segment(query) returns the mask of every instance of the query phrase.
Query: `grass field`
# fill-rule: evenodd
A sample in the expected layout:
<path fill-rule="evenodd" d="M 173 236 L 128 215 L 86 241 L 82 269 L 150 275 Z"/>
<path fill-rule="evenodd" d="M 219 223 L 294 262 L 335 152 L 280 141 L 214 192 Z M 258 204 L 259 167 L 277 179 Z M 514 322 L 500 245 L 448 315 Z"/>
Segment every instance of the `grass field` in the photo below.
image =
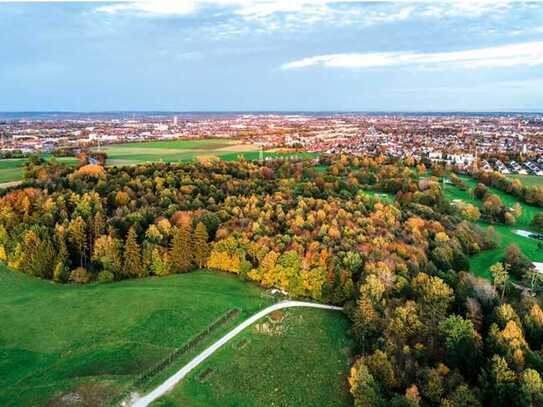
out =
<path fill-rule="evenodd" d="M 516 244 L 530 260 L 538 262 L 543 262 L 543 250 L 538 249 L 537 244 L 537 240 L 521 236 L 514 233 L 514 229 L 521 229 L 530 230 L 530 223 L 534 215 L 543 209 L 535 207 L 519 202 L 522 208 L 522 216 L 518 218 L 517 224 L 512 226 L 498 225 L 492 225 L 495 229 L 500 238 L 500 243 L 497 248 L 485 251 L 477 255 L 470 258 L 470 266 L 472 271 L 477 275 L 489 278 L 490 274 L 488 270 L 490 266 L 503 259 L 507 246 L 512 243 Z M 451 184 L 445 184 L 444 193 L 450 199 L 459 199 L 480 207 L 482 202 L 471 195 L 470 190 L 478 183 L 470 177 L 461 177 L 465 183 L 469 185 L 470 189 L 469 191 L 463 191 Z M 489 187 L 489 191 L 498 195 L 506 206 L 512 207 L 517 201 L 515 197 L 494 188 Z M 486 228 L 490 225 L 481 221 L 477 223 L 483 228 Z"/>
<path fill-rule="evenodd" d="M 509 175 L 508 177 L 513 179 L 515 178 L 520 179 L 524 186 L 543 186 L 543 176 L 523 175 Z"/>
<path fill-rule="evenodd" d="M 249 328 L 226 345 L 195 370 L 169 394 L 152 405 L 158 407 L 193 406 L 351 406 L 347 380 L 350 362 L 350 352 L 351 344 L 346 334 L 348 322 L 344 316 L 336 311 L 330 311 L 310 309 L 290 309 L 282 312 L 282 322 L 278 323 L 276 328 L 268 331 L 257 330 L 256 324 Z"/>
<path fill-rule="evenodd" d="M 0 184 L 22 180 L 23 176 L 24 165 L 28 159 L 25 158 L 21 158 L 17 159 L 0 159 Z M 69 164 L 75 164 L 79 161 L 75 158 L 69 157 L 60 157 L 55 159 Z M 53 157 L 49 155 L 43 155 L 45 158 L 50 159 Z"/>
<path fill-rule="evenodd" d="M 272 301 L 258 288 L 229 275 L 207 272 L 197 272 L 163 278 L 153 278 L 120 282 L 114 284 L 81 286 L 61 286 L 8 271 L 3 266 L 0 270 L 0 365 L 0 406 L 61 405 L 62 398 L 77 394 L 85 399 L 83 405 L 99 405 L 106 399 L 114 397 L 124 390 L 128 390 L 137 376 L 160 361 L 230 309 L 239 308 L 241 313 L 224 327 L 229 329 Z"/>
<path fill-rule="evenodd" d="M 248 160 L 255 160 L 259 158 L 260 154 L 256 145 L 242 143 L 236 140 L 226 139 L 207 139 L 205 140 L 182 140 L 166 141 L 143 143 L 132 143 L 112 145 L 108 146 L 103 149 L 108 155 L 108 165 L 132 165 L 144 163 L 161 161 L 168 162 L 190 161 L 198 157 L 215 156 L 225 160 L 231 161 L 239 159 L 241 157 Z M 303 158 L 314 158 L 317 154 L 309 153 L 297 153 L 287 154 L 275 152 L 263 152 L 263 158 L 276 158 L 288 156 L 293 156 Z"/>
<path fill-rule="evenodd" d="M 254 152 L 258 157 L 257 146 L 248 144 L 243 144 L 236 140 L 220 139 L 209 139 L 205 140 L 182 140 L 119 144 L 106 146 L 103 150 L 108 154 L 108 165 L 131 165 L 149 162 L 163 161 L 168 162 L 189 161 L 199 156 L 232 156 L 234 160 L 239 153 L 247 153 Z"/>

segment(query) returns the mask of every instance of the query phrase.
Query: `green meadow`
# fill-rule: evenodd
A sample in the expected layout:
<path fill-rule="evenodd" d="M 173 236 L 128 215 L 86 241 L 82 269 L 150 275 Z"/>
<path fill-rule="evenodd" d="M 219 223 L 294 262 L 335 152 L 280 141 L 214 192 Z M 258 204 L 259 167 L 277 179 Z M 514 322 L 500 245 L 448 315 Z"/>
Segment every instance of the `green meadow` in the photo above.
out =
<path fill-rule="evenodd" d="M 83 405 L 100 405 L 120 397 L 122 393 L 135 390 L 133 384 L 137 377 L 161 361 L 231 309 L 239 309 L 239 314 L 220 329 L 206 337 L 201 346 L 177 361 L 172 368 L 176 368 L 235 325 L 271 303 L 272 299 L 257 287 L 229 275 L 202 271 L 161 278 L 153 278 L 83 286 L 58 285 L 7 270 L 2 266 L 0 270 L 0 368 L 0 406 L 63 405 L 62 401 L 71 397 L 81 397 Z M 164 376 L 155 377 L 155 382 L 161 382 Z"/>
<path fill-rule="evenodd" d="M 347 384 L 350 362 L 351 341 L 346 334 L 350 323 L 340 312 L 326 310 L 293 308 L 280 312 L 276 322 L 270 317 L 250 327 L 227 344 L 199 366 L 170 393 L 151 405 L 158 407 L 191 406 L 302 406 L 350 406 L 351 402 Z"/>
<path fill-rule="evenodd" d="M 108 165 L 134 165 L 144 163 L 161 161 L 166 162 L 177 162 L 190 161 L 199 157 L 214 156 L 224 160 L 232 161 L 241 158 L 248 160 L 256 160 L 260 158 L 260 153 L 255 145 L 242 143 L 236 140 L 228 139 L 207 139 L 203 140 L 181 140 L 118 144 L 106 146 L 102 150 L 108 154 Z M 263 152 L 263 158 L 297 157 L 302 158 L 314 158 L 317 154 L 309 153 L 293 153 Z"/>

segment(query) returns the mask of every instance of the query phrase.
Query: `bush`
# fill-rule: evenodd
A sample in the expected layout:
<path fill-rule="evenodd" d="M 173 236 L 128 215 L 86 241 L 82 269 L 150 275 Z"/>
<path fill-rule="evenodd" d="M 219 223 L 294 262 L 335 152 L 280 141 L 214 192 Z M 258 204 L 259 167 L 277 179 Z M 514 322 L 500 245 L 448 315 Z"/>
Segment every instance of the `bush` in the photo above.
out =
<path fill-rule="evenodd" d="M 88 283 L 91 279 L 91 276 L 89 272 L 83 267 L 79 267 L 71 271 L 70 276 L 70 281 L 75 283 L 82 284 Z"/>
<path fill-rule="evenodd" d="M 107 270 L 105 270 L 98 273 L 98 281 L 102 283 L 109 283 L 114 281 L 114 274 L 111 272 Z"/>

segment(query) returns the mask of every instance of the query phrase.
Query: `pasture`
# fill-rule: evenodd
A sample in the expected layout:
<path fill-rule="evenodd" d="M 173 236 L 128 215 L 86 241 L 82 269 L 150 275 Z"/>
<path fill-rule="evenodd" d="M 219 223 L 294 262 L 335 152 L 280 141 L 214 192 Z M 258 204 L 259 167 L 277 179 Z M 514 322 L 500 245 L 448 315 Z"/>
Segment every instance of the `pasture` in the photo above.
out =
<path fill-rule="evenodd" d="M 222 328 L 229 329 L 272 302 L 271 298 L 254 285 L 245 283 L 230 275 L 202 271 L 160 278 L 151 278 L 107 284 L 93 284 L 86 286 L 62 286 L 9 271 L 1 265 L 0 270 L 0 356 L 0 406 L 42 405 L 66 405 L 65 400 L 80 398 L 82 405 L 99 405 L 110 402 L 125 392 L 134 390 L 133 383 L 142 373 L 146 372 L 230 310 L 235 309 L 241 311 Z M 200 346 L 207 346 L 224 332 L 219 329 L 203 340 Z M 201 348 L 196 348 L 185 357 L 191 357 Z"/>
<path fill-rule="evenodd" d="M 244 331 L 198 367 L 170 393 L 151 405 L 156 407 L 191 406 L 323 406 L 351 406 L 347 380 L 349 371 L 351 342 L 346 333 L 349 325 L 347 319 L 337 311 L 294 308 L 279 312 L 276 318 L 268 317 Z"/>

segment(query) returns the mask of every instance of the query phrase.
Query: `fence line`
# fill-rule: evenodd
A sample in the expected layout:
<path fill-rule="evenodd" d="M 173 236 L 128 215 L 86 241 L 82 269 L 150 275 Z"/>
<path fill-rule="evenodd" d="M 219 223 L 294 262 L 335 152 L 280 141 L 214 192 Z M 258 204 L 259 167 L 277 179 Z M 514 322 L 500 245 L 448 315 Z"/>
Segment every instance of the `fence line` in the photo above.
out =
<path fill-rule="evenodd" d="M 240 309 L 231 309 L 219 318 L 206 327 L 204 330 L 180 347 L 176 349 L 160 362 L 140 375 L 134 382 L 134 386 L 138 387 L 144 384 L 168 367 L 177 359 L 184 354 L 195 348 L 199 344 L 200 344 L 205 337 L 215 330 L 240 314 Z"/>

